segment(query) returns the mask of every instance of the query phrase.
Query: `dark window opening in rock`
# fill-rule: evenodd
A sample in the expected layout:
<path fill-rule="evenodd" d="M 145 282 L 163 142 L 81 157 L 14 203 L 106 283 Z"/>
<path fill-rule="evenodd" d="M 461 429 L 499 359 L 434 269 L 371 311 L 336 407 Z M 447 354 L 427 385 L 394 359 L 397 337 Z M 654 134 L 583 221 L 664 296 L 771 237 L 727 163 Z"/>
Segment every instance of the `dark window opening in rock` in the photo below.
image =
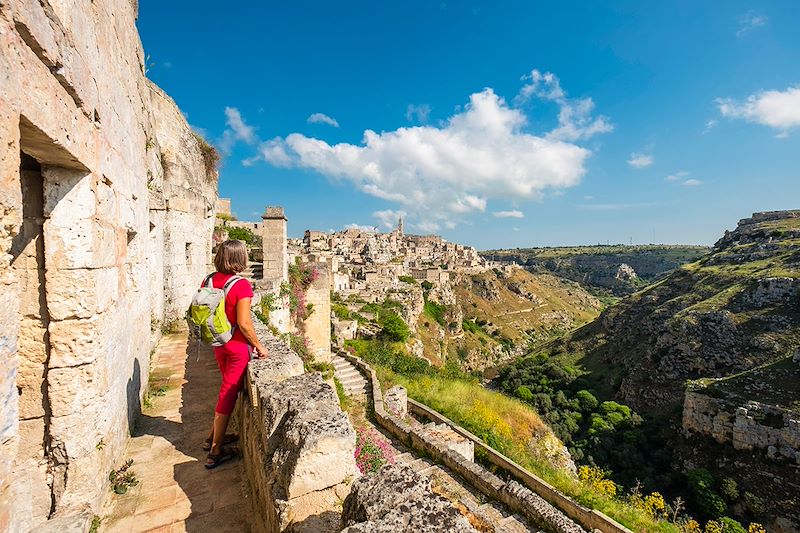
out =
<path fill-rule="evenodd" d="M 185 261 L 187 266 L 188 266 L 192 264 L 192 244 L 190 243 L 186 243 L 185 246 Z"/>
<path fill-rule="evenodd" d="M 50 350 L 48 328 L 50 320 L 46 302 L 44 236 L 44 180 L 41 166 L 36 159 L 24 153 L 20 153 L 19 183 L 22 201 L 21 210 L 21 226 L 12 243 L 12 266 L 16 278 L 19 282 L 19 317 L 20 323 L 18 343 L 19 364 L 16 383 L 19 394 L 19 432 L 20 440 L 18 461 L 35 465 L 45 459 L 45 450 L 48 444 L 49 404 L 47 393 L 47 370 Z M 34 492 L 35 496 L 32 505 L 36 511 L 46 516 L 52 511 L 51 491 L 44 473 L 37 469 L 31 469 L 31 483 L 42 490 Z"/>

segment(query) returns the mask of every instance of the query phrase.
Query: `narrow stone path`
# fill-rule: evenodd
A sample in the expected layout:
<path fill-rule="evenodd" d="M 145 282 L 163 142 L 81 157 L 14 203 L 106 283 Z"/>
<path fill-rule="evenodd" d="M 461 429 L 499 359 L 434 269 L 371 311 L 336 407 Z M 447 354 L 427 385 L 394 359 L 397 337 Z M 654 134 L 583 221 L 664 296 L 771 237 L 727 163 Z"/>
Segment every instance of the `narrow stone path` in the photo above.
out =
<path fill-rule="evenodd" d="M 209 431 L 219 385 L 219 374 L 214 356 L 209 348 L 187 342 L 186 334 L 164 336 L 153 358 L 149 389 L 151 393 L 137 422 L 135 433 L 128 444 L 124 458 L 134 460 L 132 468 L 139 482 L 124 495 L 111 495 L 103 513 L 99 532 L 118 533 L 163 532 L 177 533 L 226 532 L 246 533 L 250 531 L 248 516 L 249 504 L 243 485 L 241 460 L 234 460 L 210 471 L 203 466 L 207 452 L 202 451 L 202 444 Z"/>
<path fill-rule="evenodd" d="M 345 359 L 337 355 L 332 355 L 331 362 L 334 366 L 335 370 L 334 374 L 336 378 L 342 385 L 347 396 L 361 396 L 366 397 L 368 388 L 368 382 L 355 366 Z"/>

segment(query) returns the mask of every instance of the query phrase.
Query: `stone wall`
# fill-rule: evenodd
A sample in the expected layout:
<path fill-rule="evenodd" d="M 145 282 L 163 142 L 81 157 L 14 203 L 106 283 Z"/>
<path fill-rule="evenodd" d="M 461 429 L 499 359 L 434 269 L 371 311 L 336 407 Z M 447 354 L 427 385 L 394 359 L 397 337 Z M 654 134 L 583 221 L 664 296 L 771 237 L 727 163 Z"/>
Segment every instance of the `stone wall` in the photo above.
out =
<path fill-rule="evenodd" d="M 211 213 L 204 204 L 216 197 L 216 176 L 198 175 L 200 155 L 185 134 L 189 130 L 174 104 L 148 83 L 144 73 L 144 53 L 135 27 L 136 5 L 128 0 L 96 2 L 4 0 L 0 5 L 0 180 L 0 428 L 0 530 L 27 531 L 44 521 L 89 506 L 97 510 L 107 492 L 107 473 L 122 461 L 124 445 L 140 407 L 142 394 L 147 385 L 150 353 L 163 320 L 177 316 L 197 271 L 173 260 L 176 250 L 163 251 L 174 242 L 180 259 L 194 264 L 208 260 L 206 225 Z M 168 224 L 181 224 L 182 230 L 169 231 Z M 163 213 L 151 220 L 151 207 Z M 164 205 L 153 205 L 160 191 Z M 173 301 L 163 298 L 165 286 Z"/>
<path fill-rule="evenodd" d="M 309 347 L 309 351 L 317 361 L 326 362 L 331 360 L 331 313 L 330 290 L 330 272 L 328 263 L 313 263 L 309 265 L 317 270 L 318 276 L 306 290 L 306 302 L 313 305 L 313 312 L 305 319 L 305 332 Z"/>
<path fill-rule="evenodd" d="M 769 458 L 783 457 L 800 465 L 800 418 L 797 414 L 771 406 L 751 401 L 742 406 L 735 405 L 722 399 L 714 398 L 695 391 L 686 391 L 683 413 L 683 430 L 688 433 L 698 433 L 713 437 L 719 444 L 728 443 L 738 450 L 762 450 Z"/>
<path fill-rule="evenodd" d="M 354 457 L 356 434 L 345 413 L 341 411 L 336 393 L 329 383 L 324 382 L 319 373 L 304 374 L 302 360 L 254 319 L 257 331 L 270 355 L 265 359 L 252 361 L 248 368 L 247 381 L 248 401 L 238 402 L 237 415 L 240 424 L 245 470 L 254 522 L 254 532 L 297 532 L 320 533 L 339 531 L 341 503 L 349 492 L 352 481 L 359 476 Z"/>

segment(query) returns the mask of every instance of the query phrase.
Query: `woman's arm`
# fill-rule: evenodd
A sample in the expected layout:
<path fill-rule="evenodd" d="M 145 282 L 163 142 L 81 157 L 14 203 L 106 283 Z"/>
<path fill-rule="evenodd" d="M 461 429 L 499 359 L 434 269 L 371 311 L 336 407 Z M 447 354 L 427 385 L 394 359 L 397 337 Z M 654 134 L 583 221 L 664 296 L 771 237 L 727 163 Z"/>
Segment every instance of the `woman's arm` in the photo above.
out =
<path fill-rule="evenodd" d="M 245 337 L 255 349 L 259 358 L 263 358 L 267 356 L 267 351 L 262 345 L 256 334 L 251 317 L 251 298 L 241 298 L 236 304 L 237 326 Z"/>

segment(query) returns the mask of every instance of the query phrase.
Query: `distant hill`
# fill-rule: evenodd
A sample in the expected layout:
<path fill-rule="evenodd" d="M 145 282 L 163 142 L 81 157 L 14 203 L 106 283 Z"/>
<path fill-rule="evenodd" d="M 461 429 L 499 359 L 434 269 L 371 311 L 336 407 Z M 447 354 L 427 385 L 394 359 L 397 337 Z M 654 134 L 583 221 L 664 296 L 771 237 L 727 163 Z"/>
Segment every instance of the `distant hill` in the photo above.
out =
<path fill-rule="evenodd" d="M 480 253 L 486 259 L 504 262 L 515 262 L 534 272 L 548 271 L 560 276 L 577 282 L 589 288 L 598 289 L 620 295 L 630 294 L 652 282 L 683 264 L 696 260 L 709 251 L 709 247 L 676 245 L 598 245 L 592 246 L 530 248 L 485 251 Z"/>
<path fill-rule="evenodd" d="M 665 449 L 672 453 L 672 468 L 678 473 L 704 466 L 720 481 L 731 479 L 738 485 L 737 496 L 729 498 L 728 509 L 739 516 L 755 516 L 767 520 L 779 516 L 800 523 L 800 451 L 795 427 L 800 414 L 800 210 L 753 214 L 723 236 L 705 256 L 681 266 L 657 282 L 625 298 L 586 326 L 534 350 L 534 358 L 555 361 L 579 374 L 580 386 L 594 391 L 601 400 L 615 400 L 632 407 L 666 438 Z M 784 431 L 790 443 L 774 440 L 775 431 Z M 672 257 L 686 257 L 687 250 Z"/>

